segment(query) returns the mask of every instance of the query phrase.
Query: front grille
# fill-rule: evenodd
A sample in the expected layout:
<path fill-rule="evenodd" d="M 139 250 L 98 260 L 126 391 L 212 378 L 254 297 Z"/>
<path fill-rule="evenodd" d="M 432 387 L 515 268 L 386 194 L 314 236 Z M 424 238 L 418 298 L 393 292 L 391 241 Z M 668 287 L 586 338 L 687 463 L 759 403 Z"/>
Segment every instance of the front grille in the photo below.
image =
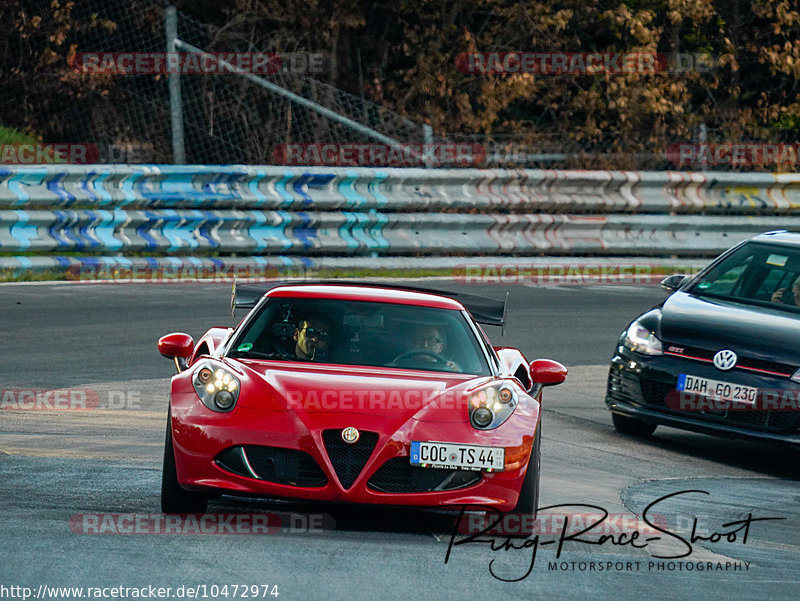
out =
<path fill-rule="evenodd" d="M 761 372 L 765 371 L 785 377 L 789 377 L 795 372 L 796 367 L 790 365 L 737 354 L 738 356 L 737 363 L 734 369 L 738 369 Z M 691 360 L 700 360 L 704 362 L 712 362 L 713 358 L 717 351 L 695 347 L 679 346 L 665 342 L 664 345 L 668 350 L 667 354 L 678 356 Z M 670 347 L 683 349 L 679 352 L 673 351 L 669 351 Z"/>
<path fill-rule="evenodd" d="M 800 411 L 762 411 L 742 409 L 730 410 L 682 411 L 674 408 L 669 408 L 666 402 L 667 395 L 676 389 L 674 385 L 666 384 L 662 382 L 641 378 L 639 383 L 645 404 L 648 408 L 667 411 L 674 414 L 702 421 L 710 421 L 748 429 L 767 432 L 782 433 L 790 432 L 800 427 Z"/>
<path fill-rule="evenodd" d="M 368 486 L 376 491 L 392 493 L 413 493 L 456 490 L 474 485 L 481 481 L 481 473 L 474 471 L 431 468 L 423 468 L 411 465 L 408 457 L 397 457 L 387 461 L 369 480 Z"/>
<path fill-rule="evenodd" d="M 305 452 L 299 450 L 253 445 L 230 447 L 217 456 L 216 463 L 225 470 L 243 476 L 262 480 L 279 484 L 301 487 L 318 487 L 326 485 L 328 481 L 324 473 L 312 456 Z"/>
<path fill-rule="evenodd" d="M 352 444 L 344 442 L 341 436 L 342 430 L 325 430 L 322 434 L 325 447 L 332 465 L 340 482 L 345 489 L 349 489 L 353 484 L 361 472 L 374 449 L 378 440 L 378 434 L 373 432 L 360 432 L 359 440 Z"/>
<path fill-rule="evenodd" d="M 797 370 L 792 366 L 775 362 L 747 357 L 742 357 L 737 362 L 737 366 L 745 369 L 749 369 L 761 371 L 766 371 L 777 374 L 784 377 L 790 377 Z"/>
<path fill-rule="evenodd" d="M 756 411 L 741 410 L 737 411 L 728 411 L 725 417 L 725 422 L 733 426 L 749 428 L 770 432 L 780 433 L 789 432 L 795 429 L 800 419 L 800 413 L 796 411 Z"/>

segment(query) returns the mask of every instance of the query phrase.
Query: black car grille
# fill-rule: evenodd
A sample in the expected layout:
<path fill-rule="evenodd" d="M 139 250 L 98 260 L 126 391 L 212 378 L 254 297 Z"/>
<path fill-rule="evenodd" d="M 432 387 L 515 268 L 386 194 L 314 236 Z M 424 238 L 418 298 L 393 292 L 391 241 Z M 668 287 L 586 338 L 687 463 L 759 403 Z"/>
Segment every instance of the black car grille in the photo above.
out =
<path fill-rule="evenodd" d="M 414 493 L 455 490 L 474 485 L 481 481 L 481 473 L 475 471 L 429 468 L 423 468 L 411 465 L 408 457 L 397 457 L 389 460 L 375 472 L 368 482 L 369 488 L 382 492 L 393 493 Z"/>
<path fill-rule="evenodd" d="M 620 373 L 620 370 L 612 368 L 610 373 L 608 390 L 610 397 L 618 401 L 647 406 L 649 408 L 700 421 L 712 422 L 753 430 L 776 433 L 788 433 L 800 431 L 800 411 L 794 410 L 759 411 L 753 410 L 685 411 L 669 408 L 667 404 L 667 395 L 676 389 L 676 383 L 670 384 L 646 378 L 638 378 L 630 374 Z"/>
<path fill-rule="evenodd" d="M 737 363 L 735 369 L 760 372 L 767 372 L 785 377 L 789 377 L 798 369 L 794 366 L 782 363 L 759 359 L 742 355 L 738 355 Z M 680 346 L 665 342 L 663 346 L 667 349 L 666 354 L 682 357 L 691 360 L 698 360 L 711 363 L 717 351 L 694 347 Z"/>
<path fill-rule="evenodd" d="M 351 444 L 344 442 L 341 436 L 342 430 L 325 430 L 322 434 L 325 447 L 332 465 L 340 482 L 345 489 L 349 489 L 360 474 L 378 442 L 378 434 L 373 432 L 361 432 L 358 440 Z"/>
<path fill-rule="evenodd" d="M 305 452 L 299 450 L 253 445 L 247 445 L 228 448 L 217 456 L 216 463 L 225 470 L 243 476 L 262 480 L 279 484 L 301 487 L 318 487 L 326 485 L 328 481 L 324 473 L 312 456 Z"/>
<path fill-rule="evenodd" d="M 800 412 L 794 411 L 754 411 L 740 410 L 738 411 L 729 411 L 722 416 L 722 420 L 726 423 L 732 426 L 755 429 L 762 431 L 778 433 L 787 433 L 796 429 L 800 420 Z"/>

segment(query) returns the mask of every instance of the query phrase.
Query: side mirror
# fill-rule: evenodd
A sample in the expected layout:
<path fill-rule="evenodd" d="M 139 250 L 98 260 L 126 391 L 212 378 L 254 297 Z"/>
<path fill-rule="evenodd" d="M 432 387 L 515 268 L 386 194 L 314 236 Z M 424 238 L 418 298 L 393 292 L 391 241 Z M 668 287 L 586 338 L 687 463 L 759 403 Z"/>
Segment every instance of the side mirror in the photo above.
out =
<path fill-rule="evenodd" d="M 545 359 L 536 359 L 530 365 L 530 376 L 532 384 L 538 384 L 542 386 L 548 386 L 561 384 L 565 381 L 568 371 L 564 365 L 556 361 Z"/>
<path fill-rule="evenodd" d="M 689 276 L 680 274 L 673 274 L 665 278 L 660 282 L 660 286 L 668 290 L 672 291 L 676 291 L 684 282 Z"/>
<path fill-rule="evenodd" d="M 187 368 L 186 361 L 192 354 L 194 350 L 194 343 L 193 339 L 190 335 L 183 333 L 172 333 L 161 337 L 158 341 L 158 349 L 161 355 L 169 359 L 173 359 L 179 373 Z"/>

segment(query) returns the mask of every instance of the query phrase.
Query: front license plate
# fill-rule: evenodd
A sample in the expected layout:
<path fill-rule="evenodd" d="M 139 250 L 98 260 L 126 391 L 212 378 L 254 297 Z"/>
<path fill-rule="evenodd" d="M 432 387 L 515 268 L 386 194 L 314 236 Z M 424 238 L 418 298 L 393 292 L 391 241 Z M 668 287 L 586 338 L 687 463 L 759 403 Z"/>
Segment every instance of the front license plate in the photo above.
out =
<path fill-rule="evenodd" d="M 677 390 L 682 391 L 691 392 L 713 398 L 716 400 L 729 402 L 750 403 L 754 404 L 757 400 L 758 388 L 754 387 L 746 386 L 694 376 L 687 374 L 680 374 L 677 383 Z"/>
<path fill-rule="evenodd" d="M 504 459 L 505 449 L 501 447 L 491 447 L 451 443 L 411 441 L 410 458 L 411 465 L 429 468 L 436 468 L 459 469 L 477 471 L 502 471 L 504 467 Z"/>

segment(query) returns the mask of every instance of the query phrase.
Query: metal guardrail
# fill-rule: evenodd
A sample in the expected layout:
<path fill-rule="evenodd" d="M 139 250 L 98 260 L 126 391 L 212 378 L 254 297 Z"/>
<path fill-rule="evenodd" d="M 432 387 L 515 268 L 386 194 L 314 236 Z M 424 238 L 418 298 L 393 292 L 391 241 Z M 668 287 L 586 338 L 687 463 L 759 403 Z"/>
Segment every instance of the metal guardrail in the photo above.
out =
<path fill-rule="evenodd" d="M 417 257 L 416 264 L 432 263 L 432 257 L 621 256 L 708 257 L 755 233 L 773 229 L 800 229 L 800 175 L 585 171 L 303 168 L 228 166 L 74 166 L 0 167 L 0 254 L 0 268 L 37 269 L 36 265 L 62 266 L 71 262 L 52 258 L 56 253 L 78 253 L 118 260 L 126 253 L 183 256 L 170 261 L 190 262 L 197 256 L 244 254 L 267 258 L 283 257 L 281 264 L 320 262 L 323 257 L 351 257 L 352 265 L 371 266 L 380 257 Z M 24 253 L 27 257 L 10 257 L 10 253 Z"/>
<path fill-rule="evenodd" d="M 24 167 L 0 166 L 0 208 L 115 208 L 292 209 L 305 208 L 324 211 L 374 208 L 386 211 L 437 211 L 441 209 L 546 213 L 717 213 L 740 214 L 787 213 L 800 207 L 800 174 L 691 172 L 560 171 L 556 170 L 406 169 L 251 166 L 95 165 L 69 166 L 52 165 Z"/>

